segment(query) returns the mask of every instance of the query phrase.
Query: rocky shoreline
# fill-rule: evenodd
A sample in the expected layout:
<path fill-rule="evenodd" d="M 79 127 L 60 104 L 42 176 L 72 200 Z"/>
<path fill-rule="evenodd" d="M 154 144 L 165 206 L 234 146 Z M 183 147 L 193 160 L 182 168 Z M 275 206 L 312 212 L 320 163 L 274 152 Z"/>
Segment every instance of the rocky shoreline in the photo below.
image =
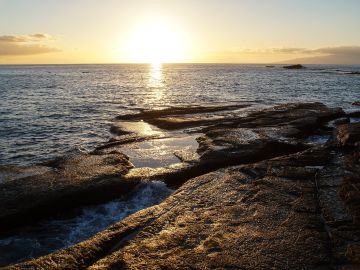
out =
<path fill-rule="evenodd" d="M 359 112 L 345 113 L 341 108 L 330 108 L 320 103 L 296 103 L 280 105 L 260 110 L 250 110 L 248 104 L 221 106 L 174 108 L 141 112 L 137 114 L 118 116 L 111 128 L 114 139 L 96 148 L 92 153 L 76 155 L 29 167 L 0 166 L 0 172 L 4 180 L 0 185 L 0 225 L 2 231 L 21 230 L 21 227 L 57 213 L 68 212 L 80 206 L 108 201 L 120 196 L 126 196 L 141 183 L 160 179 L 176 191 L 161 203 L 133 214 L 87 240 L 75 245 L 29 261 L 4 267 L 4 269 L 274 269 L 358 269 L 360 265 L 360 133 Z M 140 153 L 138 159 L 161 156 L 170 160 L 169 164 L 160 161 L 152 167 L 134 166 L 136 150 Z M 161 147 L 161 153 L 152 149 L 153 145 Z M 173 162 L 174 154 L 179 160 Z"/>

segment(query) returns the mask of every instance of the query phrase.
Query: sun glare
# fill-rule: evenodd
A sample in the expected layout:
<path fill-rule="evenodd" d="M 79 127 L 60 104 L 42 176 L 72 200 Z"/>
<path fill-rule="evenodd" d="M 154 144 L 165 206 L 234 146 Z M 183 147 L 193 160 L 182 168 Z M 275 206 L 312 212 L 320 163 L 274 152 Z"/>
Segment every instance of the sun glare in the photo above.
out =
<path fill-rule="evenodd" d="M 178 62 L 182 60 L 183 54 L 183 41 L 180 37 L 180 35 L 177 31 L 170 29 L 167 25 L 163 24 L 155 24 L 143 27 L 134 32 L 130 44 L 129 52 L 130 56 L 130 61 L 138 63 L 150 63 L 154 64 Z"/>

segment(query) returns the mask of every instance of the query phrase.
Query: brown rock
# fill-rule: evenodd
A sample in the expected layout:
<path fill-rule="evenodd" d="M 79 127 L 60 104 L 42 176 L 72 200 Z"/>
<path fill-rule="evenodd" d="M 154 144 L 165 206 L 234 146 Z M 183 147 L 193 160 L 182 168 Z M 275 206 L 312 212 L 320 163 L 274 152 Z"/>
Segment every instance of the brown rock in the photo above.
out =
<path fill-rule="evenodd" d="M 305 175 L 300 179 L 269 175 L 262 168 L 268 167 L 271 162 L 249 166 L 242 166 L 221 170 L 192 179 L 181 187 L 160 205 L 138 212 L 89 240 L 64 250 L 9 268 L 10 269 L 40 268 L 55 269 L 73 269 L 77 268 L 100 269 L 118 268 L 127 269 L 211 269 L 239 268 L 258 269 L 312 269 L 319 265 L 329 265 L 329 256 L 325 234 L 322 228 L 321 221 L 315 210 L 317 205 L 312 181 L 304 181 Z M 250 176 L 247 170 L 254 170 L 258 176 Z M 280 163 L 286 163 L 283 159 Z M 316 164 L 315 160 L 310 164 Z"/>
<path fill-rule="evenodd" d="M 359 144 L 360 138 L 360 123 L 352 123 L 350 124 L 346 124 L 338 126 L 337 127 L 335 131 L 335 140 L 337 145 L 342 146 L 355 146 L 353 145 Z"/>

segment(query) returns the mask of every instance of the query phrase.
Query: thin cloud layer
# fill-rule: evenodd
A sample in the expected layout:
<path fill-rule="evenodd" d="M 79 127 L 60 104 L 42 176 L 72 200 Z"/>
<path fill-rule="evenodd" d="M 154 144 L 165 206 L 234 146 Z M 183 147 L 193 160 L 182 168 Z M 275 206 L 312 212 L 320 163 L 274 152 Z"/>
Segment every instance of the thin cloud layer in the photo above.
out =
<path fill-rule="evenodd" d="M 339 46 L 337 47 L 326 47 L 315 49 L 300 48 L 286 47 L 279 48 L 259 49 L 254 50 L 250 49 L 246 49 L 238 50 L 238 53 L 265 53 L 288 54 L 316 54 L 321 55 L 319 54 L 328 55 L 350 55 L 348 54 L 355 55 L 360 55 L 360 46 Z"/>
<path fill-rule="evenodd" d="M 230 58 L 232 62 L 243 62 L 250 63 L 254 62 L 263 63 L 275 62 L 284 63 L 292 63 L 317 64 L 360 64 L 360 46 L 339 46 L 335 47 L 325 47 L 314 49 L 290 47 L 254 49 L 235 49 L 224 51 L 212 52 L 210 57 L 218 57 L 217 61 L 228 62 Z"/>
<path fill-rule="evenodd" d="M 301 58 L 297 58 L 287 61 L 288 63 L 293 62 L 301 63 L 316 64 L 360 64 L 360 46 L 341 46 L 337 47 L 328 47 L 311 50 L 308 50 L 302 54 L 309 55 Z"/>
<path fill-rule="evenodd" d="M 0 36 L 0 56 L 11 56 L 32 55 L 48 53 L 57 52 L 61 50 L 51 47 L 43 43 L 53 40 L 55 39 L 50 35 L 42 33 L 34 33 L 36 34 L 24 35 L 4 35 Z"/>

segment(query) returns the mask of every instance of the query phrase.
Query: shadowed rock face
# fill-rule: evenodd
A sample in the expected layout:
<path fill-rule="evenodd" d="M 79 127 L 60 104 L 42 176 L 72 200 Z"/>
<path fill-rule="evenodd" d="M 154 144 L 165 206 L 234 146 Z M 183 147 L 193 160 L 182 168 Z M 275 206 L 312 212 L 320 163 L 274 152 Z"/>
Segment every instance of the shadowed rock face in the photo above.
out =
<path fill-rule="evenodd" d="M 33 260 L 12 266 L 6 269 L 330 269 L 335 268 L 358 269 L 360 253 L 360 191 L 359 130 L 356 123 L 341 124 L 326 128 L 327 122 L 345 116 L 344 112 L 339 108 L 331 109 L 320 103 L 282 105 L 249 114 L 245 116 L 234 113 L 226 121 L 207 123 L 201 129 L 203 135 L 199 137 L 198 156 L 190 153 L 178 153 L 183 162 L 160 168 L 135 168 L 127 172 L 129 164 L 125 157 L 117 162 L 99 162 L 100 167 L 85 173 L 79 182 L 87 183 L 93 174 L 103 171 L 101 179 L 124 166 L 119 175 L 125 175 L 120 182 L 131 186 L 141 180 L 161 179 L 171 186 L 178 187 L 177 191 L 160 204 L 134 214 L 87 240 L 76 245 Z M 71 179 L 85 171 L 80 164 L 94 164 L 91 159 L 84 163 L 73 160 L 56 162 L 51 165 L 59 171 L 43 173 L 48 174 L 71 175 Z M 120 140 L 97 150 L 100 159 L 113 155 L 129 142 Z M 305 143 L 307 136 L 320 133 L 334 136 L 325 144 L 317 146 Z M 149 113 L 150 117 L 171 118 L 185 111 Z M 201 117 L 195 108 L 185 117 L 189 119 Z M 188 124 L 176 127 L 186 128 Z"/>
<path fill-rule="evenodd" d="M 20 167 L 12 166 L 0 166 L 0 172 L 9 174 L 12 173 L 12 178 L 0 184 L 1 195 L 0 198 L 0 223 L 1 229 L 20 224 L 25 224 L 47 214 L 54 214 L 59 210 L 64 210 L 68 208 L 73 208 L 83 204 L 91 203 L 101 201 L 105 195 L 106 199 L 111 198 L 111 194 L 118 193 L 126 194 L 132 187 L 136 185 L 136 182 L 127 181 L 122 178 L 132 166 L 129 162 L 126 156 L 120 153 L 101 155 L 82 154 L 73 157 L 60 159 L 56 161 L 49 163 L 52 167 L 48 166 Z M 30 169 L 32 173 L 29 174 Z"/>

